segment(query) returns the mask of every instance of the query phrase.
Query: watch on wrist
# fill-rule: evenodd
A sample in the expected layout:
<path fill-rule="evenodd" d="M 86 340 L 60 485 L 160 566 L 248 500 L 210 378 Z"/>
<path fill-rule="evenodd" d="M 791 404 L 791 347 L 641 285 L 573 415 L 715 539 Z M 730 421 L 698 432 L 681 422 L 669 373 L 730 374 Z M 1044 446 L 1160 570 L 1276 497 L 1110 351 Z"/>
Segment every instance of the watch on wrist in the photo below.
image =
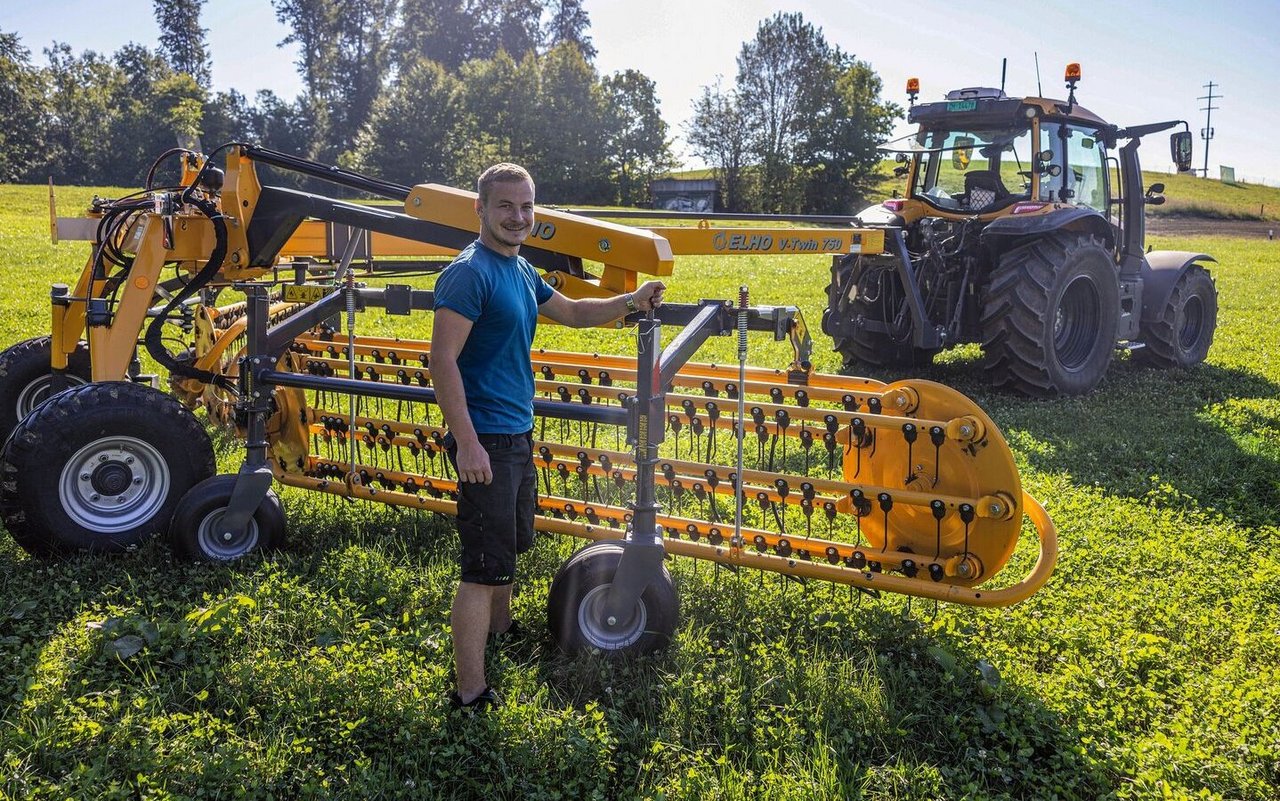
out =
<path fill-rule="evenodd" d="M 625 296 L 625 301 L 628 312 L 633 313 L 639 310 L 634 298 L 634 293 L 627 293 Z"/>

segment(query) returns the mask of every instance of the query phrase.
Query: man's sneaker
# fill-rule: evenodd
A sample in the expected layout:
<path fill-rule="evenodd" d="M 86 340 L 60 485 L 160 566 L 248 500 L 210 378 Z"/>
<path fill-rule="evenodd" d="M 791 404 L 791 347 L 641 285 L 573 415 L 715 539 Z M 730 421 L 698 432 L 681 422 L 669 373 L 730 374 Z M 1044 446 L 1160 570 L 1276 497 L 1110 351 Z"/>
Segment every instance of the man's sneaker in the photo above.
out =
<path fill-rule="evenodd" d="M 517 642 L 523 639 L 528 634 L 526 630 L 517 620 L 513 619 L 506 630 L 499 632 L 490 632 L 489 636 L 491 641 L 499 645 L 507 643 Z"/>
<path fill-rule="evenodd" d="M 449 698 L 450 705 L 453 709 L 475 713 L 484 712 L 491 708 L 501 707 L 501 701 L 493 687 L 486 687 L 480 694 L 470 701 L 464 703 L 456 691 L 450 693 Z"/>

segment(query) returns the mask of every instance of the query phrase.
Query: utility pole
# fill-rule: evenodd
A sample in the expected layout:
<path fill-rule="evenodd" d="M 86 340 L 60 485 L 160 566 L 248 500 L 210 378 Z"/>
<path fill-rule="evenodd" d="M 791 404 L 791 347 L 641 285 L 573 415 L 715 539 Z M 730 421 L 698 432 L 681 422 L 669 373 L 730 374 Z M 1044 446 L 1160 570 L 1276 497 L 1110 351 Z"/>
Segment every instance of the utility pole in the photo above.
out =
<path fill-rule="evenodd" d="M 1206 111 L 1206 125 L 1201 131 L 1201 137 L 1205 143 L 1204 149 L 1205 151 L 1204 166 L 1202 174 L 1207 179 L 1209 158 L 1209 143 L 1214 137 L 1214 130 L 1210 124 L 1212 111 L 1219 108 L 1213 105 L 1214 99 L 1220 99 L 1224 96 L 1214 94 L 1215 84 L 1211 81 L 1203 87 L 1208 90 L 1208 94 L 1196 99 L 1207 100 L 1207 105 L 1200 110 Z"/>

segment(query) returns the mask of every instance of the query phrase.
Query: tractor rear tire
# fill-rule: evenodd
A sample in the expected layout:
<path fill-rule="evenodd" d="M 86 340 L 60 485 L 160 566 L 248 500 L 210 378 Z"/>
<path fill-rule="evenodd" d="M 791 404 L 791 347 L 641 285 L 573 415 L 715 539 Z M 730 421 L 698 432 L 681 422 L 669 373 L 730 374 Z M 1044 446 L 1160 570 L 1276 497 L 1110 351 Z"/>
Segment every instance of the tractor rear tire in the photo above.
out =
<path fill-rule="evenodd" d="M 1103 378 L 1112 358 L 1120 309 L 1119 284 L 1114 259 L 1102 242 L 1088 235 L 1059 232 L 1023 244 L 1001 255 L 987 288 L 981 321 L 984 368 L 994 386 L 1034 397 L 1080 395 L 1091 391 Z"/>
<path fill-rule="evenodd" d="M 1217 316 L 1217 294 L 1214 282 L 1206 270 L 1198 265 L 1192 265 L 1181 275 L 1174 286 L 1170 298 L 1159 318 L 1149 322 L 1143 321 L 1140 326 L 1140 337 L 1146 346 L 1133 352 L 1134 361 L 1143 365 L 1164 368 L 1186 368 L 1201 363 L 1206 357 L 1213 340 Z"/>
<path fill-rule="evenodd" d="M 119 552 L 135 548 L 153 534 L 166 529 L 180 498 L 192 487 L 214 473 L 214 454 L 208 433 L 192 413 L 168 395 L 147 386 L 125 382 L 101 382 L 81 386 L 55 396 L 18 424 L 0 455 L 0 515 L 15 540 L 32 554 L 47 555 L 73 551 Z"/>
<path fill-rule="evenodd" d="M 643 591 L 629 620 L 615 627 L 606 626 L 603 620 L 606 599 L 623 552 L 623 543 L 616 541 L 600 541 L 582 548 L 563 564 L 552 583 L 547 600 L 548 620 L 553 638 L 561 650 L 570 653 L 593 649 L 609 655 L 640 654 L 661 650 L 669 644 L 677 623 L 679 602 L 672 579 L 665 566 L 661 567 L 658 578 Z"/>
<path fill-rule="evenodd" d="M 228 539 L 218 531 L 218 525 L 227 509 L 238 477 L 233 474 L 225 474 L 206 479 L 193 487 L 180 499 L 169 527 L 170 540 L 178 552 L 192 560 L 212 562 L 227 562 L 237 560 L 257 550 L 267 550 L 275 547 L 282 541 L 286 528 L 286 520 L 280 500 L 274 491 L 269 490 L 249 521 L 242 536 Z"/>
<path fill-rule="evenodd" d="M 859 285 L 867 276 L 868 267 L 855 256 L 848 256 L 837 266 L 834 284 L 826 287 L 830 306 L 824 312 L 824 332 L 832 332 L 826 321 L 833 316 L 854 322 L 852 333 L 846 336 L 833 336 L 834 350 L 842 356 L 842 368 L 848 369 L 861 365 L 879 368 L 894 367 L 924 367 L 930 365 L 938 350 L 918 348 L 912 344 L 912 332 L 903 289 L 897 274 L 877 277 L 876 283 L 880 284 L 870 300 L 866 288 Z M 906 328 L 896 337 L 887 332 L 869 330 L 858 321 L 865 320 L 885 324 L 902 314 L 907 314 Z"/>
<path fill-rule="evenodd" d="M 19 422 L 50 397 L 52 383 L 51 362 L 51 336 L 42 336 L 19 342 L 0 352 L 0 442 L 7 438 Z M 67 377 L 73 386 L 88 383 L 91 377 L 88 343 L 81 341 L 68 359 Z"/>

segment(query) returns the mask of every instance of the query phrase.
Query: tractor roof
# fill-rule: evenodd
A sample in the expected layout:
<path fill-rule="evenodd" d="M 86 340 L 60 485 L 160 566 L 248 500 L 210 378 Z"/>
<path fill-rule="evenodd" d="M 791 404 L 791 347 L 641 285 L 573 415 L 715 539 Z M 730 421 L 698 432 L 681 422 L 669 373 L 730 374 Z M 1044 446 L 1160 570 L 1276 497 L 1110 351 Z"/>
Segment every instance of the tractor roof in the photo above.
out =
<path fill-rule="evenodd" d="M 1069 113 L 1066 101 L 1041 97 L 1009 98 L 999 89 L 979 87 L 950 91 L 944 101 L 917 104 L 911 107 L 908 114 L 908 122 L 929 126 L 964 127 L 1010 126 L 1023 117 L 1027 106 L 1036 108 L 1039 116 L 1056 118 L 1100 126 L 1108 125 L 1101 118 L 1078 104 L 1071 107 Z"/>

